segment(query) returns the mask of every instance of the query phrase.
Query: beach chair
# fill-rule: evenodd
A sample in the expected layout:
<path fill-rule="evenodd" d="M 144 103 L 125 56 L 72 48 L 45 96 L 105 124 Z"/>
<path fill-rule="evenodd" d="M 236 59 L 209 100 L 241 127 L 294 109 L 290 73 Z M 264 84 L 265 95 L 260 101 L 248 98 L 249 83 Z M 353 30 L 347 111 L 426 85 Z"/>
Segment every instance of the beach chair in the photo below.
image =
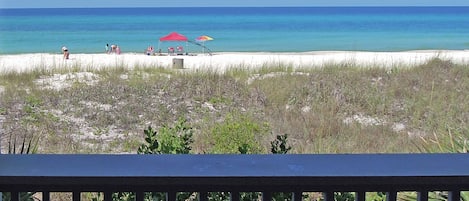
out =
<path fill-rule="evenodd" d="M 172 55 L 176 52 L 175 51 L 174 47 L 168 47 L 168 55 Z"/>
<path fill-rule="evenodd" d="M 184 53 L 184 48 L 182 46 L 178 46 L 176 47 L 177 49 L 177 55 L 183 55 Z"/>

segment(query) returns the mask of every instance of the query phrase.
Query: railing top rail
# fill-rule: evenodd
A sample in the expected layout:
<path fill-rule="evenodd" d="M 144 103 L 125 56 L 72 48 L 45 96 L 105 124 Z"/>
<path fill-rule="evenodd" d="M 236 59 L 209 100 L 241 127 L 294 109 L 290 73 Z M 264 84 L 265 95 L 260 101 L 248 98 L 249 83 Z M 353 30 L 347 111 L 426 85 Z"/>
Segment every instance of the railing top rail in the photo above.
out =
<path fill-rule="evenodd" d="M 68 189 L 79 186 L 93 188 L 100 185 L 109 186 L 118 186 L 122 189 L 135 187 L 162 188 L 170 189 L 192 187 L 209 188 L 213 190 L 254 188 L 255 189 L 280 187 L 285 190 L 285 186 L 290 185 L 291 190 L 300 189 L 307 190 L 322 189 L 326 188 L 335 189 L 339 187 L 351 190 L 367 188 L 378 189 L 451 188 L 458 187 L 469 188 L 469 154 L 315 154 L 257 155 L 109 155 L 52 155 L 35 154 L 31 155 L 0 155 L 0 189 L 24 186 L 34 187 L 52 185 L 59 189 Z"/>
<path fill-rule="evenodd" d="M 469 176 L 469 154 L 297 154 L 275 155 L 271 154 L 259 155 L 226 155 L 222 154 L 184 155 L 138 155 L 72 154 L 34 154 L 30 155 L 0 155 L 0 176 L 34 176 L 107 177 L 157 177 L 161 176 L 186 177 L 294 177 L 349 177 L 366 176 L 375 177 L 412 176 Z"/>

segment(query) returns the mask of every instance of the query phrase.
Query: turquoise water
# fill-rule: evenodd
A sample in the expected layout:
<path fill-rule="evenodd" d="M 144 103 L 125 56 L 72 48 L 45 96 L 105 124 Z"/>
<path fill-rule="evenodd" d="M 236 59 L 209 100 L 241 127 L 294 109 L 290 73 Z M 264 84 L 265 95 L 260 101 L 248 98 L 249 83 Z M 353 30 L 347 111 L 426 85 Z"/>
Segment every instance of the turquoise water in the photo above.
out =
<path fill-rule="evenodd" d="M 425 49 L 447 49 L 460 50 L 469 48 L 469 7 L 315 7 L 311 8 L 118 8 L 92 9 L 88 8 L 74 9 L 0 9 L 0 54 L 8 54 L 38 52 L 60 52 L 60 47 L 66 45 L 73 52 L 92 53 L 103 52 L 106 43 L 119 45 L 123 52 L 142 52 L 149 44 L 164 50 L 167 46 L 186 45 L 186 50 L 193 52 L 201 51 L 200 47 L 179 42 L 167 42 L 159 43 L 159 38 L 173 31 L 177 31 L 192 40 L 201 35 L 208 35 L 216 39 L 205 43 L 212 51 L 263 51 L 276 52 L 291 51 L 295 52 L 325 50 L 397 51 Z"/>

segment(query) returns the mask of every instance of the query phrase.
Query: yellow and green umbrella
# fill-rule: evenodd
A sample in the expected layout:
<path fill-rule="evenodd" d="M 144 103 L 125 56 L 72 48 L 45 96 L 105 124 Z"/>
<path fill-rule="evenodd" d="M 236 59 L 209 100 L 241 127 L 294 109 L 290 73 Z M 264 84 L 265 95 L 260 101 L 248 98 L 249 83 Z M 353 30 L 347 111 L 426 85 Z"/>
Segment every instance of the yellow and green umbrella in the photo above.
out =
<path fill-rule="evenodd" d="M 212 37 L 205 35 L 201 36 L 200 36 L 196 38 L 196 40 L 202 42 L 214 40 Z"/>
<path fill-rule="evenodd" d="M 197 41 L 202 43 L 203 50 L 202 48 L 203 54 L 205 51 L 205 42 L 208 41 L 215 40 L 211 37 L 206 35 L 204 35 L 197 37 L 196 40 Z"/>

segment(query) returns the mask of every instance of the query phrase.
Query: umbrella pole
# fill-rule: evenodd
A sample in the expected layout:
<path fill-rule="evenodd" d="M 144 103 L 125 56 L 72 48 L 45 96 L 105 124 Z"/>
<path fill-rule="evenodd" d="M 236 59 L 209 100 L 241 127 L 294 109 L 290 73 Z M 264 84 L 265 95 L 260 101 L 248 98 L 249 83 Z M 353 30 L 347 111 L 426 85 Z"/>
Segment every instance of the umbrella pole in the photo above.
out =
<path fill-rule="evenodd" d="M 158 53 L 160 53 L 160 49 L 161 51 L 160 46 L 161 41 L 159 41 L 158 44 Z"/>

